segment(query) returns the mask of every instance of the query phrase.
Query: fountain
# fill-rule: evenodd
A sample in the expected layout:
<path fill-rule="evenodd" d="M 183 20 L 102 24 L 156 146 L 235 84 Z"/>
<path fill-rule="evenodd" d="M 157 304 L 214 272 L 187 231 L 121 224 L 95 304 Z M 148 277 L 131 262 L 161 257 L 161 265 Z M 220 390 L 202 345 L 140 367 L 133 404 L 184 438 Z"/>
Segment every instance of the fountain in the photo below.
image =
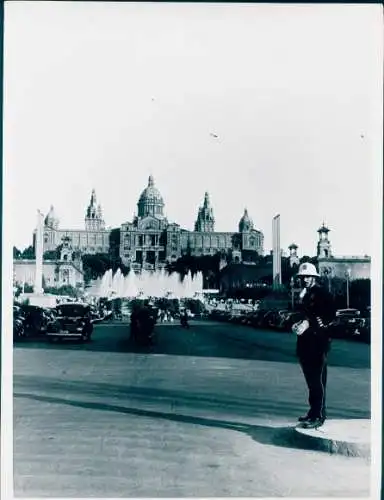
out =
<path fill-rule="evenodd" d="M 203 285 L 203 279 L 201 271 L 193 277 L 189 271 L 182 282 L 177 272 L 169 275 L 163 269 L 157 272 L 151 272 L 144 269 L 140 274 L 136 275 L 134 271 L 130 271 L 127 276 L 123 275 L 119 268 L 113 275 L 112 268 L 105 272 L 101 279 L 96 280 L 88 290 L 88 294 L 94 296 L 110 298 L 134 298 L 139 296 L 144 297 L 170 297 L 179 299 L 186 298 L 193 298 L 195 294 L 202 291 Z"/>

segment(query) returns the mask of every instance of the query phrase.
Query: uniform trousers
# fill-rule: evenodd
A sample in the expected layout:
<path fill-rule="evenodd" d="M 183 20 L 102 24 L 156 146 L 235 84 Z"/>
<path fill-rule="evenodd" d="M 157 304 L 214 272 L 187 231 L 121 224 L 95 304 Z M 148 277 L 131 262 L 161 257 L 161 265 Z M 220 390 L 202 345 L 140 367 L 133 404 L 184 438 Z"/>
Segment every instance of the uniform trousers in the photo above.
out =
<path fill-rule="evenodd" d="M 311 418 L 319 418 L 325 420 L 326 416 L 326 395 L 327 373 L 327 356 L 330 344 L 329 340 L 315 333 L 309 333 L 304 336 L 298 337 L 297 346 L 297 353 L 302 370 L 307 384 L 309 395 L 309 408 L 308 416 Z"/>

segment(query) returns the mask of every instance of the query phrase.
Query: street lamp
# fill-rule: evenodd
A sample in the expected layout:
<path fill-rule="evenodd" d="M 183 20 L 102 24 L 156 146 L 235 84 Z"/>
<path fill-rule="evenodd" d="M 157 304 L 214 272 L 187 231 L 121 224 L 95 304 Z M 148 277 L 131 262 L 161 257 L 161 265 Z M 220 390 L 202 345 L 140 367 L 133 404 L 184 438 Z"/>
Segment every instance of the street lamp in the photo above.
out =
<path fill-rule="evenodd" d="M 290 280 L 291 292 L 291 304 L 292 312 L 294 309 L 294 291 L 295 281 L 293 275 Z"/>
<path fill-rule="evenodd" d="M 331 279 L 332 269 L 329 267 L 323 269 L 323 273 L 326 277 L 328 282 L 328 290 L 330 294 L 331 292 Z"/>
<path fill-rule="evenodd" d="M 346 278 L 346 286 L 347 304 L 347 309 L 349 309 L 349 300 L 350 302 L 349 293 L 349 282 L 351 273 L 351 269 L 349 268 L 348 268 L 345 274 Z"/>

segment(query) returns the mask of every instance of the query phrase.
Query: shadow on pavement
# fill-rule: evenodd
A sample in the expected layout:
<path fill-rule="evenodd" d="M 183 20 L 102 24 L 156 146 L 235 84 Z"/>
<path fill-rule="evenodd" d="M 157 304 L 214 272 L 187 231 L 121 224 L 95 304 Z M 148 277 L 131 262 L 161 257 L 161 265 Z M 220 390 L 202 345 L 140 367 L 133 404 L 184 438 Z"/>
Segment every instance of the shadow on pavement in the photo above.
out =
<path fill-rule="evenodd" d="M 244 433 L 259 443 L 289 448 L 304 448 L 294 441 L 294 426 L 273 427 L 261 425 L 250 425 L 237 422 L 192 416 L 149 410 L 134 408 L 129 408 L 110 404 L 75 401 L 54 397 L 34 395 L 21 393 L 15 393 L 15 398 L 24 398 L 42 402 L 57 404 L 62 404 L 74 407 L 112 412 L 116 412 L 124 414 L 147 418 L 161 419 L 175 422 L 229 430 Z"/>
<path fill-rule="evenodd" d="M 182 389 L 175 389 L 129 386 L 107 383 L 66 380 L 54 380 L 41 376 L 24 376 L 18 375 L 14 377 L 15 397 L 44 398 L 58 398 L 56 402 L 65 404 L 69 401 L 74 404 L 93 405 L 92 407 L 107 411 L 111 408 L 120 408 L 122 412 L 126 412 L 126 407 L 117 407 L 99 402 L 88 403 L 82 400 L 114 397 L 124 401 L 129 405 L 135 406 L 160 404 L 169 408 L 181 408 L 185 411 L 213 411 L 247 417 L 254 417 L 277 416 L 295 420 L 299 414 L 306 412 L 306 407 L 296 401 L 288 400 L 272 391 L 269 395 L 256 393 L 251 395 L 243 396 L 233 393 L 226 395 L 186 391 Z M 328 404 L 328 414 L 334 418 L 369 418 L 369 409 L 357 409 L 341 401 L 340 405 Z M 72 401 L 79 398 L 83 401 Z"/>

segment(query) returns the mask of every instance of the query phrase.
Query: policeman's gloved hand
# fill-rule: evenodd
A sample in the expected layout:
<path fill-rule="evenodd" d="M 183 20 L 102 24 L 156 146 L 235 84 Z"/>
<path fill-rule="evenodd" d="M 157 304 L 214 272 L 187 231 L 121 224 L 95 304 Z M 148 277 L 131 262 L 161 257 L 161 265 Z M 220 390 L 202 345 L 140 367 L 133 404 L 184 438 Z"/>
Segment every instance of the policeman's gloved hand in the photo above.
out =
<path fill-rule="evenodd" d="M 303 334 L 309 327 L 310 326 L 308 321 L 307 320 L 303 320 L 296 323 L 292 326 L 292 332 L 299 336 Z"/>

